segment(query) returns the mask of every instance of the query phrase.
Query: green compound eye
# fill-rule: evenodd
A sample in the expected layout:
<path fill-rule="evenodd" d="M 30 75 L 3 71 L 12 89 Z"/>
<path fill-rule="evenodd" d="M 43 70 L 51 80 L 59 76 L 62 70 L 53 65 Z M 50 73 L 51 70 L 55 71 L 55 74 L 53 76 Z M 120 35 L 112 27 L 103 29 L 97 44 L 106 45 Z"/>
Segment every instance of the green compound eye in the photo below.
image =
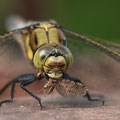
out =
<path fill-rule="evenodd" d="M 51 52 L 55 49 L 51 46 L 46 45 L 42 47 L 41 47 L 35 52 L 33 62 L 35 67 L 39 69 L 41 69 L 43 66 L 47 57 L 48 57 L 50 53 L 53 53 Z"/>

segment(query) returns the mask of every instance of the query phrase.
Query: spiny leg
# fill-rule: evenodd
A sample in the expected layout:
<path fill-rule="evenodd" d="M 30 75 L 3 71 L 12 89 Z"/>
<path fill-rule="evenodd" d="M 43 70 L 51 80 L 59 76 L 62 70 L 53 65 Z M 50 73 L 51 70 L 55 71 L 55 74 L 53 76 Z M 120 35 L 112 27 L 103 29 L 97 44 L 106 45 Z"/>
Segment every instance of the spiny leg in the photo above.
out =
<path fill-rule="evenodd" d="M 100 99 L 97 99 L 91 98 L 90 94 L 87 92 L 85 96 L 85 98 L 86 96 L 88 100 L 91 101 L 98 101 L 102 102 L 103 106 L 104 104 L 104 100 Z M 75 82 L 79 82 L 82 84 L 84 84 L 80 81 L 82 80 L 80 80 L 77 78 L 72 77 L 66 74 L 64 76 L 65 79 L 68 79 Z"/>

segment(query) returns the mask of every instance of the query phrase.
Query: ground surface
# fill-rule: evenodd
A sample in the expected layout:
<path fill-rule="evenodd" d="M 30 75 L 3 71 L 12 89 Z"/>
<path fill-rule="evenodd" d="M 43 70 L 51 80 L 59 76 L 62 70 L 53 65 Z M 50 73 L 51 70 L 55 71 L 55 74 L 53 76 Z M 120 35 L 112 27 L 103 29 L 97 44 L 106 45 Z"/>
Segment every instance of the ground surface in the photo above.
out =
<path fill-rule="evenodd" d="M 47 100 L 44 104 L 43 103 L 44 107 L 41 111 L 39 105 L 37 102 L 30 98 L 20 98 L 16 100 L 16 102 L 9 104 L 4 104 L 0 109 L 0 120 L 41 120 L 82 120 L 120 120 L 120 102 L 118 101 L 107 101 L 106 99 L 106 102 L 104 106 L 99 102 L 94 102 L 92 103 L 83 98 L 77 98 L 75 99 L 71 98 L 67 99 L 59 97 L 57 98 L 56 98 L 52 96 L 47 99 Z"/>

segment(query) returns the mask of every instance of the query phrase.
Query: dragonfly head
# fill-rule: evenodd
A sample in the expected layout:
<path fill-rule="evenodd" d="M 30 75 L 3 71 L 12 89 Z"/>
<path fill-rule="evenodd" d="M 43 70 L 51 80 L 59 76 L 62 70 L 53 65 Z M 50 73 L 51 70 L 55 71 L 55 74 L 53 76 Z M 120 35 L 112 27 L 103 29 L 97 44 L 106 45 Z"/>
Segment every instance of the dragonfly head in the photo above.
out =
<path fill-rule="evenodd" d="M 54 79 L 58 79 L 63 77 L 63 73 L 71 66 L 73 62 L 73 58 L 71 53 L 67 47 L 61 45 L 53 46 L 47 45 L 45 45 L 37 49 L 37 51 L 35 53 L 33 61 L 35 67 L 41 71 L 42 71 L 44 75 L 46 75 L 50 78 Z"/>

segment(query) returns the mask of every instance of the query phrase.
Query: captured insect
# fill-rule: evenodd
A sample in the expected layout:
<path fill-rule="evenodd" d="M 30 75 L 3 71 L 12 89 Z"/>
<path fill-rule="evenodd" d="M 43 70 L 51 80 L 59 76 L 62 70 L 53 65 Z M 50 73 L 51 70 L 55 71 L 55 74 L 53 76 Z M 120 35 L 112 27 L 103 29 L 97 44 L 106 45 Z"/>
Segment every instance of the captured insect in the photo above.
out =
<path fill-rule="evenodd" d="M 73 62 L 73 56 L 69 48 L 68 49 L 69 40 L 67 40 L 64 34 L 65 33 L 70 35 L 80 40 L 82 40 L 89 43 L 93 45 L 104 52 L 109 56 L 116 60 L 118 62 L 120 62 L 120 53 L 93 40 L 87 37 L 74 32 L 63 27 L 59 25 L 52 21 L 44 22 L 30 22 L 28 23 L 23 21 L 21 25 L 18 21 L 17 25 L 15 22 L 15 26 L 19 26 L 18 29 L 16 28 L 10 32 L 2 36 L 0 36 L 0 45 L 1 49 L 5 44 L 12 42 L 12 38 L 11 40 L 8 39 L 12 36 L 17 39 L 25 55 L 32 65 L 37 69 L 37 73 L 28 74 L 24 74 L 19 76 L 13 80 L 7 83 L 0 91 L 0 95 L 11 85 L 12 85 L 11 90 L 11 99 L 9 100 L 5 100 L 0 102 L 0 105 L 4 104 L 2 103 L 13 102 L 14 100 L 14 96 L 15 86 L 17 82 L 20 82 L 20 87 L 26 92 L 36 99 L 39 103 L 41 108 L 42 108 L 41 99 L 33 93 L 28 89 L 27 90 L 26 86 L 38 80 L 40 81 L 42 78 L 46 78 L 48 82 L 43 86 L 43 90 L 45 94 L 46 95 L 50 94 L 54 89 L 55 87 L 56 89 L 60 95 L 65 96 L 84 96 L 90 101 L 99 101 L 103 103 L 104 105 L 104 100 L 100 99 L 95 99 L 91 97 L 86 86 L 84 85 L 80 79 L 71 76 L 67 74 L 67 70 L 69 69 Z M 21 36 L 19 37 L 16 36 Z"/>

